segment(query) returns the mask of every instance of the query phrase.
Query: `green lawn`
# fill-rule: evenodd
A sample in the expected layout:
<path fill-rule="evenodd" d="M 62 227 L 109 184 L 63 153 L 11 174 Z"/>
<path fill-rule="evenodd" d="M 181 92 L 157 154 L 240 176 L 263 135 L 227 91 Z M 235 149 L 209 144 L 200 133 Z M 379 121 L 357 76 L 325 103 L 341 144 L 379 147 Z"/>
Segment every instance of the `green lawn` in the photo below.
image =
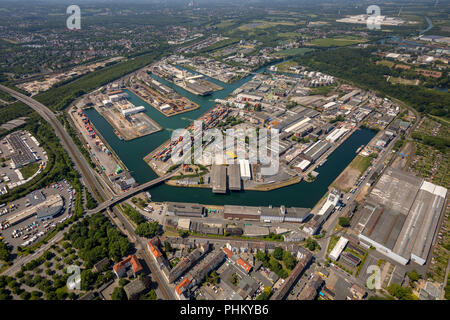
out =
<path fill-rule="evenodd" d="M 365 172 L 370 165 L 372 161 L 372 158 L 370 157 L 364 157 L 359 155 L 350 163 L 350 167 L 358 170 L 362 173 Z"/>
<path fill-rule="evenodd" d="M 19 169 L 22 175 L 25 180 L 32 176 L 35 172 L 36 173 L 39 168 L 39 164 L 40 163 L 36 162 L 26 165 L 26 166 Z"/>
<path fill-rule="evenodd" d="M 338 236 L 331 236 L 327 250 L 327 254 L 329 254 L 334 247 L 338 241 L 340 237 Z"/>
<path fill-rule="evenodd" d="M 361 43 L 366 41 L 364 39 L 344 38 L 324 38 L 322 39 L 315 39 L 310 42 L 312 45 L 320 47 L 325 47 L 338 46 L 336 47 L 342 46 L 346 46 Z"/>
<path fill-rule="evenodd" d="M 313 49 L 307 48 L 292 48 L 294 49 L 289 49 L 283 50 L 275 53 L 273 54 L 284 56 L 296 56 L 303 55 L 308 52 L 313 51 Z"/>

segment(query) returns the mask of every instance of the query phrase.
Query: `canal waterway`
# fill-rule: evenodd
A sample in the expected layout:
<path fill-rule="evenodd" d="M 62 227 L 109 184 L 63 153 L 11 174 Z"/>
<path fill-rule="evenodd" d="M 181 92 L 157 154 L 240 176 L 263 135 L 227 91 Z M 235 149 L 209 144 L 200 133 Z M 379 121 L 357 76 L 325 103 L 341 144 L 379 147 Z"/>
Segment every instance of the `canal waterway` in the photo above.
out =
<path fill-rule="evenodd" d="M 362 129 L 357 131 L 350 137 L 335 151 L 329 156 L 327 162 L 317 169 L 319 176 L 313 183 L 303 182 L 267 192 L 259 191 L 251 191 L 233 192 L 223 195 L 212 194 L 211 189 L 201 188 L 195 188 L 175 187 L 162 184 L 151 189 L 152 199 L 159 201 L 196 202 L 200 203 L 221 205 L 226 204 L 233 204 L 266 206 L 270 205 L 277 206 L 283 205 L 301 207 L 313 207 L 318 200 L 322 197 L 327 190 L 329 185 L 352 160 L 358 147 L 369 142 L 377 133 L 367 129 Z M 185 127 L 215 105 L 214 99 L 223 99 L 230 95 L 234 90 L 250 80 L 254 75 L 252 74 L 230 85 L 207 77 L 205 78 L 225 88 L 209 96 L 203 97 L 197 96 L 169 82 L 154 75 L 151 76 L 199 105 L 199 109 L 171 117 L 167 117 L 132 93 L 127 91 L 131 102 L 137 106 L 144 106 L 147 114 L 165 129 L 156 133 L 129 141 L 119 140 L 114 133 L 111 125 L 93 109 L 86 110 L 86 114 L 114 151 L 125 164 L 137 182 L 143 183 L 158 177 L 143 158 L 157 147 L 170 138 L 173 130 Z M 264 72 L 268 66 L 256 70 L 256 73 Z"/>

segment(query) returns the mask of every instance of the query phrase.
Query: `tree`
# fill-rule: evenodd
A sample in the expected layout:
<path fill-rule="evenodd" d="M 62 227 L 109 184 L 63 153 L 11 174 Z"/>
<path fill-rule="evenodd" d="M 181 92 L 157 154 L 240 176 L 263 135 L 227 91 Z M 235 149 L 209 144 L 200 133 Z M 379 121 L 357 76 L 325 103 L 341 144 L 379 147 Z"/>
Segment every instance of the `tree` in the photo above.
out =
<path fill-rule="evenodd" d="M 21 299 L 24 300 L 29 300 L 31 298 L 31 294 L 29 293 L 30 292 L 24 291 L 20 294 Z"/>
<path fill-rule="evenodd" d="M 10 256 L 10 250 L 6 244 L 7 243 L 1 242 L 0 243 L 0 260 L 7 262 L 9 261 L 11 257 Z"/>
<path fill-rule="evenodd" d="M 293 256 L 289 251 L 284 251 L 283 254 L 283 261 L 287 269 L 291 270 L 295 267 L 296 263 L 296 259 Z"/>
<path fill-rule="evenodd" d="M 309 237 L 310 238 L 307 238 L 305 243 L 305 247 L 311 251 L 315 251 L 316 249 L 320 249 L 320 247 L 316 240 L 313 239 Z"/>
<path fill-rule="evenodd" d="M 164 251 L 167 252 L 172 252 L 173 249 L 171 245 L 168 241 L 165 241 L 164 244 Z"/>
<path fill-rule="evenodd" d="M 256 299 L 257 300 L 268 300 L 270 297 L 272 292 L 272 288 L 270 286 L 266 286 L 263 291 Z"/>
<path fill-rule="evenodd" d="M 412 282 L 418 281 L 418 280 L 423 277 L 414 269 L 414 270 L 408 273 L 407 274 L 409 278 Z"/>
<path fill-rule="evenodd" d="M 137 234 L 144 237 L 151 238 L 159 234 L 160 232 L 160 227 L 157 221 L 154 222 L 150 223 L 146 222 L 142 223 L 140 223 L 135 230 L 136 234 Z"/>
<path fill-rule="evenodd" d="M 118 285 L 122 287 L 124 286 L 130 282 L 128 279 L 122 278 L 121 278 L 118 283 L 120 284 Z"/>
<path fill-rule="evenodd" d="M 213 285 L 217 285 L 219 283 L 220 279 L 220 278 L 216 271 L 214 270 L 207 274 L 206 278 L 206 282 L 211 284 Z"/>
<path fill-rule="evenodd" d="M 273 252 L 272 254 L 275 259 L 280 260 L 283 258 L 283 249 L 280 247 L 276 247 Z"/>
<path fill-rule="evenodd" d="M 157 295 L 154 289 L 151 289 L 147 294 L 142 297 L 142 300 L 157 300 Z"/>
<path fill-rule="evenodd" d="M 276 273 L 278 273 L 282 268 L 281 264 L 277 261 L 275 260 L 271 260 L 270 263 L 270 269 Z"/>
<path fill-rule="evenodd" d="M 123 288 L 121 287 L 116 287 L 113 292 L 111 296 L 111 299 L 114 300 L 127 300 L 126 294 Z"/>
<path fill-rule="evenodd" d="M 414 298 L 412 294 L 412 290 L 410 287 L 404 288 L 403 287 L 399 285 L 394 283 L 395 284 L 392 284 L 387 287 L 387 291 L 393 296 L 401 300 L 414 300 Z"/>
<path fill-rule="evenodd" d="M 339 225 L 343 227 L 349 227 L 350 225 L 350 219 L 346 217 L 339 217 Z"/>
<path fill-rule="evenodd" d="M 235 273 L 233 273 L 229 280 L 233 285 L 237 286 L 239 284 L 239 280 L 240 280 L 237 274 Z"/>
<path fill-rule="evenodd" d="M 189 232 L 185 230 L 179 230 L 179 236 L 183 238 L 185 238 L 189 236 Z"/>

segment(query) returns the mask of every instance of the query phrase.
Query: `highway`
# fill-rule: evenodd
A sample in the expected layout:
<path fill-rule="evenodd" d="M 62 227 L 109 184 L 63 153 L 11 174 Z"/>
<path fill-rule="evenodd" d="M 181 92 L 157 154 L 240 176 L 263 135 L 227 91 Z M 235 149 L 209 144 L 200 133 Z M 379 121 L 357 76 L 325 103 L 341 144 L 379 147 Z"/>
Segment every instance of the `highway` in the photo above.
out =
<path fill-rule="evenodd" d="M 87 163 L 70 136 L 65 130 L 63 126 L 59 121 L 54 113 L 48 108 L 36 100 L 0 84 L 0 89 L 8 93 L 34 110 L 53 127 L 62 145 L 68 153 L 73 162 L 80 173 L 85 184 L 88 188 L 94 198 L 95 197 L 99 201 L 96 189 L 104 199 L 110 198 L 105 193 L 103 189 L 95 178 L 94 173 L 91 168 Z"/>
<path fill-rule="evenodd" d="M 68 153 L 82 177 L 83 181 L 93 196 L 97 197 L 96 189 L 104 200 L 111 199 L 98 205 L 94 210 L 87 211 L 87 216 L 94 214 L 108 208 L 117 203 L 145 189 L 160 183 L 175 175 L 176 171 L 167 175 L 159 177 L 140 186 L 117 197 L 110 198 L 111 196 L 106 194 L 95 177 L 95 173 L 87 163 L 70 136 L 56 117 L 55 113 L 36 100 L 0 84 L 0 89 L 8 93 L 34 110 L 53 127 L 62 145 Z M 131 239 L 135 243 L 138 250 L 142 255 L 148 264 L 153 277 L 158 284 L 159 289 L 165 299 L 175 299 L 165 280 L 163 280 L 158 267 L 154 265 L 146 249 L 146 241 L 136 235 L 133 228 L 117 208 L 113 208 L 116 215 L 121 221 L 120 225 L 113 219 L 119 228 L 121 227 L 126 228 Z M 40 247 L 34 254 L 19 258 L 4 274 L 11 275 L 15 274 L 23 264 L 25 264 L 35 258 L 36 254 L 41 253 L 48 249 L 52 244 L 62 239 L 64 231 L 60 231 L 53 239 L 46 244 Z"/>

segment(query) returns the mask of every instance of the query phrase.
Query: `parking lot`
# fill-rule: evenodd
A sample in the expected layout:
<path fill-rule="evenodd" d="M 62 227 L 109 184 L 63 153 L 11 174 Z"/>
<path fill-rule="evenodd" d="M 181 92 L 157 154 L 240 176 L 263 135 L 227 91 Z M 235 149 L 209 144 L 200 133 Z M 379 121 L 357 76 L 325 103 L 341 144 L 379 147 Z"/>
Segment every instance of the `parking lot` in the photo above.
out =
<path fill-rule="evenodd" d="M 38 221 L 36 213 L 29 217 L 13 225 L 8 225 L 7 221 L 27 210 L 33 211 L 34 206 L 30 194 L 13 202 L 2 204 L 0 211 L 0 233 L 3 241 L 12 247 L 12 254 L 16 254 L 18 246 L 25 247 L 30 245 L 44 236 L 56 227 L 59 223 L 63 222 L 73 214 L 74 202 L 74 196 L 75 192 L 71 187 L 69 183 L 65 181 L 60 181 L 40 190 L 46 199 L 50 199 L 58 194 L 62 197 L 63 205 L 61 212 L 52 218 L 44 221 Z"/>

